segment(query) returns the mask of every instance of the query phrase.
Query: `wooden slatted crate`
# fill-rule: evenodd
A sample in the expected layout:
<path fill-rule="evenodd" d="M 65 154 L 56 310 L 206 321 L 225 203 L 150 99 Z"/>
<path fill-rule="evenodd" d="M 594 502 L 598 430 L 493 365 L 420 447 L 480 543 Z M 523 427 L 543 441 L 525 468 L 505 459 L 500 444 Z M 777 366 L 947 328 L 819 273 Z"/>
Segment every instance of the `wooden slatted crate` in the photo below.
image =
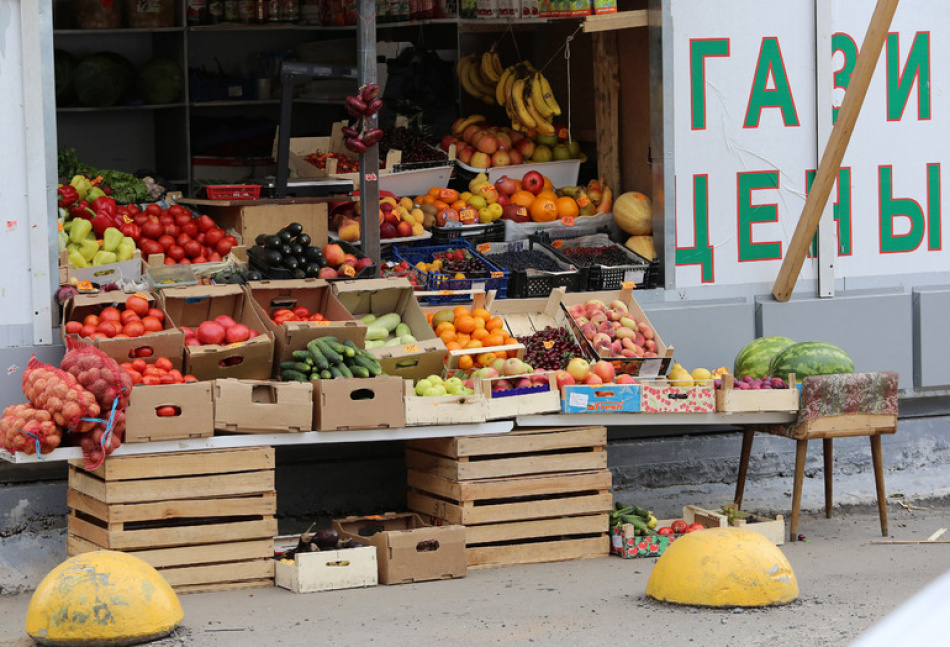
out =
<path fill-rule="evenodd" d="M 496 435 L 418 440 L 407 442 L 409 508 L 436 523 L 463 524 L 466 529 L 466 551 L 469 568 L 556 561 L 603 556 L 609 554 L 608 512 L 612 506 L 612 478 L 606 462 L 606 429 L 602 427 L 527 429 Z"/>
<path fill-rule="evenodd" d="M 117 550 L 135 555 L 155 567 L 178 593 L 273 586 L 273 537 L 277 534 L 273 447 L 259 447 L 108 458 L 98 469 L 88 473 L 77 463 L 70 465 L 67 501 L 69 508 L 67 550 L 70 555 L 102 549 Z"/>

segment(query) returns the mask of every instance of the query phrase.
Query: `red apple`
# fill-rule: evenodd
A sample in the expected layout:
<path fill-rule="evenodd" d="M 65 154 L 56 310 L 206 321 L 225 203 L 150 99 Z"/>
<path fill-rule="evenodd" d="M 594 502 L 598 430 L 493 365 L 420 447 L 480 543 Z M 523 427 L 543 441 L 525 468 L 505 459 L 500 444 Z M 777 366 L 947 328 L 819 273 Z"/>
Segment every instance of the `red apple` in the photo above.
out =
<path fill-rule="evenodd" d="M 559 389 L 563 389 L 563 387 L 576 384 L 576 382 L 572 375 L 565 370 L 556 370 L 556 377 L 557 385 Z"/>
<path fill-rule="evenodd" d="M 493 166 L 508 166 L 510 163 L 510 156 L 507 151 L 502 149 L 498 149 L 493 153 L 491 158 Z"/>
<path fill-rule="evenodd" d="M 440 148 L 444 151 L 448 152 L 450 145 L 459 141 L 455 136 L 451 135 L 447 135 L 442 138 L 440 145 Z"/>
<path fill-rule="evenodd" d="M 534 143 L 529 138 L 525 137 L 516 142 L 514 145 L 514 149 L 518 151 L 524 158 L 531 158 L 534 151 Z"/>
<path fill-rule="evenodd" d="M 591 368 L 592 373 L 597 375 L 601 379 L 603 383 L 608 383 L 613 382 L 616 376 L 614 366 L 609 362 L 601 360 L 595 363 Z"/>
<path fill-rule="evenodd" d="M 410 237 L 412 234 L 412 227 L 407 221 L 402 221 L 397 225 L 396 230 L 397 228 L 398 237 Z"/>
<path fill-rule="evenodd" d="M 512 196 L 517 190 L 517 184 L 515 180 L 508 176 L 503 176 L 495 182 L 496 189 L 499 195 Z"/>
<path fill-rule="evenodd" d="M 498 139 L 493 135 L 485 133 L 475 144 L 476 148 L 480 151 L 488 155 L 494 155 L 498 151 L 499 143 Z"/>
<path fill-rule="evenodd" d="M 481 124 L 472 124 L 464 129 L 462 133 L 462 139 L 467 142 L 471 143 L 474 137 L 481 129 Z"/>
<path fill-rule="evenodd" d="M 380 237 L 383 239 L 388 239 L 400 237 L 399 236 L 397 229 L 392 223 L 388 222 L 384 222 L 380 227 Z"/>
<path fill-rule="evenodd" d="M 519 165 L 523 163 L 524 159 L 521 153 L 517 150 L 511 149 L 513 150 L 509 150 L 510 165 Z"/>
<path fill-rule="evenodd" d="M 329 265 L 333 267 L 337 267 L 343 264 L 345 259 L 345 254 L 340 245 L 330 243 L 323 248 L 323 255 Z"/>
<path fill-rule="evenodd" d="M 325 279 L 334 278 L 338 278 L 338 273 L 333 268 L 329 267 L 323 267 L 318 272 L 318 278 Z"/>
<path fill-rule="evenodd" d="M 475 150 L 470 144 L 464 143 L 457 150 L 457 156 L 460 162 L 464 164 L 470 164 L 471 158 Z"/>
<path fill-rule="evenodd" d="M 526 222 L 530 221 L 530 217 L 527 208 L 519 205 L 510 204 L 503 208 L 503 214 L 501 218 L 515 222 Z"/>
<path fill-rule="evenodd" d="M 369 267 L 373 266 L 373 262 L 371 258 L 365 257 L 358 260 L 356 268 L 358 273 L 359 272 Z"/>

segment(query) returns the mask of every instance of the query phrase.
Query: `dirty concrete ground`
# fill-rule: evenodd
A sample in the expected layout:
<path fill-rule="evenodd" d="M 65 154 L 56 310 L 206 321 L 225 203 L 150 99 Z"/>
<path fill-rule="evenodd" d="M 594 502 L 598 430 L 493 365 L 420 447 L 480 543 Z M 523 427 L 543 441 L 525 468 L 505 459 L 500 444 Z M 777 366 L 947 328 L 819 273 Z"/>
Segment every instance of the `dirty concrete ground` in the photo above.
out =
<path fill-rule="evenodd" d="M 622 559 L 615 557 L 475 570 L 462 579 L 299 595 L 279 588 L 185 595 L 180 598 L 185 611 L 185 623 L 174 634 L 152 645 L 238 646 L 330 644 L 431 645 L 580 645 L 635 644 L 645 641 L 702 647 L 810 647 L 847 645 L 950 568 L 950 544 L 871 544 L 881 538 L 876 508 L 864 505 L 837 507 L 832 520 L 813 512 L 803 515 L 798 529 L 807 540 L 781 546 L 796 573 L 801 592 L 799 600 L 784 606 L 758 609 L 681 607 L 652 601 L 643 594 L 656 559 Z M 892 499 L 888 505 L 891 539 L 924 540 L 938 529 L 950 526 L 950 498 L 913 502 L 911 511 Z M 29 594 L 0 598 L 0 645 L 22 647 L 33 644 L 22 632 Z"/>

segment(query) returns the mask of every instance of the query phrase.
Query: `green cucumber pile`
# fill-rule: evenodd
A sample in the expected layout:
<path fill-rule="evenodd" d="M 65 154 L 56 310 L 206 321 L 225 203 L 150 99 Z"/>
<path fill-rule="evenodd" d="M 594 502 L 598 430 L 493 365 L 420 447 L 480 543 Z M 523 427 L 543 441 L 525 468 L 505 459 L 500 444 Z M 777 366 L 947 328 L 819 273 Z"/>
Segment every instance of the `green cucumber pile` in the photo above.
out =
<path fill-rule="evenodd" d="M 610 523 L 611 527 L 621 527 L 626 524 L 632 525 L 635 530 L 635 535 L 640 536 L 654 535 L 658 534 L 655 530 L 658 521 L 651 511 L 643 509 L 635 505 L 625 505 L 619 502 L 614 504 L 614 508 L 610 513 Z"/>
<path fill-rule="evenodd" d="M 306 350 L 296 350 L 292 352 L 293 360 L 281 362 L 279 368 L 281 380 L 304 382 L 320 379 L 351 378 L 370 378 L 383 374 L 380 364 L 372 354 L 358 347 L 350 339 L 341 342 L 331 335 L 311 340 L 306 346 Z"/>

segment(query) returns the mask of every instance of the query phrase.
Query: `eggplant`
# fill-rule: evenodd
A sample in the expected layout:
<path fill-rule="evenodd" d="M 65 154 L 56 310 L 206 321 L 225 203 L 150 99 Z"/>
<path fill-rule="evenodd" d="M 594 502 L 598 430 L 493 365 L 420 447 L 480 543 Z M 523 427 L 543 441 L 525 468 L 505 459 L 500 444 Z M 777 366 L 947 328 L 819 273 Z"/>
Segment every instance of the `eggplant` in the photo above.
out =
<path fill-rule="evenodd" d="M 279 250 L 283 256 L 294 256 L 293 251 L 290 244 L 283 244 L 279 249 Z"/>
<path fill-rule="evenodd" d="M 355 539 L 349 539 L 342 543 L 341 548 L 346 549 L 356 548 L 360 548 L 365 547 L 365 544 Z"/>
<path fill-rule="evenodd" d="M 336 548 L 340 539 L 338 532 L 331 529 L 317 530 L 313 535 L 312 542 L 322 549 L 329 549 Z"/>
<path fill-rule="evenodd" d="M 248 250 L 248 254 L 265 265 L 271 267 L 280 266 L 283 260 L 283 258 L 279 251 L 271 249 L 268 249 L 255 245 Z"/>
<path fill-rule="evenodd" d="M 304 249 L 304 256 L 307 261 L 311 263 L 319 263 L 322 267 L 325 263 L 324 257 L 320 248 L 315 246 L 309 246 Z"/>
<path fill-rule="evenodd" d="M 295 257 L 291 256 L 285 256 L 282 260 L 281 265 L 285 268 L 291 270 L 295 270 L 301 267 L 299 261 Z"/>
<path fill-rule="evenodd" d="M 255 244 L 259 246 L 265 246 L 265 243 L 269 236 L 270 235 L 262 233 L 257 235 L 255 239 Z"/>
<path fill-rule="evenodd" d="M 269 249 L 278 250 L 284 243 L 278 236 L 274 235 L 272 236 L 267 236 L 262 246 Z"/>
<path fill-rule="evenodd" d="M 294 243 L 299 244 L 305 248 L 311 244 L 312 240 L 311 236 L 304 233 L 302 233 L 294 238 Z"/>
<path fill-rule="evenodd" d="M 246 281 L 260 281 L 264 279 L 263 275 L 260 271 L 252 270 L 248 271 Z"/>
<path fill-rule="evenodd" d="M 298 243 L 290 243 L 291 254 L 298 258 L 303 256 L 304 247 Z"/>
<path fill-rule="evenodd" d="M 292 222 L 284 227 L 279 231 L 286 232 L 290 233 L 292 237 L 298 236 L 303 232 L 303 227 L 301 223 L 297 222 Z"/>
<path fill-rule="evenodd" d="M 304 269 L 306 278 L 318 278 L 319 272 L 321 268 L 322 270 L 320 263 L 306 263 Z"/>
<path fill-rule="evenodd" d="M 277 235 L 280 239 L 283 244 L 289 244 L 294 236 L 289 233 L 286 229 L 282 229 Z"/>
<path fill-rule="evenodd" d="M 304 270 L 299 267 L 292 270 L 292 274 L 294 279 L 302 279 L 306 278 L 306 274 Z"/>

